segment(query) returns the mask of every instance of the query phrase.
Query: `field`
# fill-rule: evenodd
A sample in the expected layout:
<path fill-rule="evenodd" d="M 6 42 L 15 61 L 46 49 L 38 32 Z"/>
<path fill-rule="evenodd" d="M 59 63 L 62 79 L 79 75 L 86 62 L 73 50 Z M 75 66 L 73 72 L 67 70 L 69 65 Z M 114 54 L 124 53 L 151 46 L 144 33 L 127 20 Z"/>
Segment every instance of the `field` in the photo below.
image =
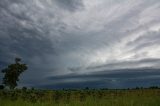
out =
<path fill-rule="evenodd" d="M 122 90 L 35 90 L 27 89 L 29 90 L 23 89 L 25 90 L 20 90 L 16 89 L 18 90 L 11 90 L 13 91 L 7 90 L 1 90 L 0 93 L 0 106 L 160 106 L 160 89 L 142 89 Z"/>

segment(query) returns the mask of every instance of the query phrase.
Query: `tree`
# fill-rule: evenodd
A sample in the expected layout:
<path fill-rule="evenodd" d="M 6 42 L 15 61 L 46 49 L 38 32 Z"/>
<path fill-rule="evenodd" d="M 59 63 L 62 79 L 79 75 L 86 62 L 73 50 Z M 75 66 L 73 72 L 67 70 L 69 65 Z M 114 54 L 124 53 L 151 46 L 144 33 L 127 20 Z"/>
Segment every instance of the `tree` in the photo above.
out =
<path fill-rule="evenodd" d="M 17 85 L 17 81 L 19 81 L 19 78 L 20 74 L 26 70 L 27 70 L 27 68 L 26 64 L 19 63 L 21 62 L 21 59 L 19 58 L 15 58 L 15 63 L 13 64 L 11 64 L 6 68 L 2 70 L 2 73 L 4 73 L 3 83 L 4 85 L 9 87 L 10 89 L 14 89 Z"/>
<path fill-rule="evenodd" d="M 0 90 L 4 89 L 4 86 L 2 85 L 0 85 Z"/>

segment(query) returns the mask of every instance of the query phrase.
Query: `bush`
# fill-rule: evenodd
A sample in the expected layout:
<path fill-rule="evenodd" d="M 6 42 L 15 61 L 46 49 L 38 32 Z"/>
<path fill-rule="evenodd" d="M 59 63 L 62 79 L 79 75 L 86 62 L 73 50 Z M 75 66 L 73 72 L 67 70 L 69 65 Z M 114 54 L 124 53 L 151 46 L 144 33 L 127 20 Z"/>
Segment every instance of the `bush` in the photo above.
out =
<path fill-rule="evenodd" d="M 4 89 L 4 86 L 2 85 L 0 85 L 0 90 Z"/>

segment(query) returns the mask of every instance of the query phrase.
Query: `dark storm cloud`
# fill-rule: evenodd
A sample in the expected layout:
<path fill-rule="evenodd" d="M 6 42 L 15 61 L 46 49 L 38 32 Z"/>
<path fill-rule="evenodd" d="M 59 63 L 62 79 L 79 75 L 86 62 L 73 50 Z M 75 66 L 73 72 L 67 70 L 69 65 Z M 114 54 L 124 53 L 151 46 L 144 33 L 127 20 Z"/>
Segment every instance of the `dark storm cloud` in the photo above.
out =
<path fill-rule="evenodd" d="M 24 85 L 33 86 L 41 86 L 58 88 L 67 87 L 83 87 L 88 85 L 92 87 L 106 87 L 105 83 L 109 86 L 113 87 L 128 86 L 132 86 L 128 83 L 132 82 L 136 85 L 138 81 L 142 84 L 146 85 L 145 81 L 151 80 L 155 84 L 160 77 L 155 74 L 159 75 L 158 69 L 160 64 L 159 55 L 160 48 L 159 47 L 159 39 L 160 25 L 159 21 L 160 17 L 159 10 L 160 3 L 156 0 L 149 1 L 141 0 L 127 0 L 121 1 L 93 0 L 95 1 L 87 0 L 13 0 L 2 0 L 0 4 L 0 69 L 10 63 L 12 63 L 15 57 L 21 57 L 23 61 L 29 66 L 29 70 L 24 73 L 21 77 L 20 87 Z M 150 70 L 154 74 L 148 72 L 147 68 L 151 68 Z M 141 69 L 141 73 L 137 72 Z M 108 74 L 108 72 L 112 72 L 112 74 Z M 132 72 L 126 71 L 127 69 Z M 144 77 L 142 74 L 144 71 Z M 48 76 L 54 76 L 49 78 Z"/>
<path fill-rule="evenodd" d="M 95 89 L 96 88 L 103 88 L 118 89 L 130 88 L 143 87 L 158 86 L 159 86 L 160 81 L 159 83 L 160 78 L 155 78 L 157 79 L 151 79 L 135 80 L 128 80 L 124 81 L 122 79 L 122 81 L 120 80 L 116 82 L 112 83 L 111 81 L 106 81 L 102 80 L 96 81 L 80 82 L 74 82 L 66 83 L 52 84 L 40 86 L 36 86 L 36 87 L 46 89 L 46 88 L 51 89 L 60 89 L 64 88 L 69 89 L 83 89 L 87 87 Z"/>
<path fill-rule="evenodd" d="M 110 72 L 106 72 L 106 70 L 97 72 L 95 72 L 88 74 L 80 74 L 82 75 L 77 74 L 73 74 L 60 76 L 50 77 L 47 79 L 52 80 L 58 81 L 59 80 L 64 80 L 64 81 L 68 79 L 86 79 L 86 81 L 89 79 L 98 79 L 96 78 L 101 79 L 105 78 L 108 79 L 112 78 L 123 79 L 137 79 L 137 78 L 141 79 L 146 78 L 152 76 L 160 76 L 160 74 L 159 69 L 144 68 L 141 68 L 137 69 L 125 69 L 111 70 L 107 70 Z M 145 73 L 143 72 L 146 71 Z"/>
<path fill-rule="evenodd" d="M 10 10 L 9 8 L 12 4 L 17 3 L 17 5 L 21 5 L 22 2 L 17 0 L 17 1 L 12 2 L 8 1 L 1 2 L 0 13 L 1 11 L 0 18 L 0 49 L 0 57 L 1 63 L 0 61 L 1 66 L 0 69 L 4 68 L 7 64 L 12 63 L 14 62 L 14 58 L 17 57 L 21 57 L 23 62 L 25 62 L 29 67 L 28 73 L 25 78 L 29 79 L 34 77 L 35 73 L 37 75 L 42 75 L 46 72 L 38 73 L 36 73 L 43 70 L 43 66 L 42 68 L 40 64 L 37 63 L 45 64 L 43 63 L 47 62 L 45 60 L 45 55 L 48 54 L 48 55 L 52 54 L 52 55 L 56 54 L 53 46 L 51 40 L 47 37 L 43 36 L 45 35 L 45 32 L 41 32 L 37 27 L 36 28 L 33 22 L 30 18 L 26 16 L 26 13 L 17 13 L 15 9 L 15 11 Z M 35 64 L 39 65 L 38 68 Z M 38 58 L 37 60 L 34 58 Z M 44 68 L 45 69 L 47 70 L 48 69 Z M 24 21 L 24 26 L 23 24 Z"/>
<path fill-rule="evenodd" d="M 60 76 L 48 77 L 47 80 L 50 81 L 55 82 L 51 85 L 47 85 L 43 86 L 37 85 L 38 86 L 44 88 L 42 87 L 53 88 L 83 88 L 87 87 L 94 88 L 123 88 L 140 86 L 144 86 L 146 87 L 155 85 L 159 85 L 160 74 L 159 69 L 143 68 L 141 69 L 132 69 L 114 70 L 110 70 L 110 73 L 106 72 L 106 70 L 98 72 L 94 72 L 89 74 L 81 74 L 77 75 L 77 74 L 68 75 Z"/>
<path fill-rule="evenodd" d="M 62 8 L 66 9 L 70 11 L 76 11 L 78 9 L 82 9 L 83 7 L 83 5 L 82 0 L 77 0 L 79 1 L 75 0 L 55 0 L 58 5 Z"/>

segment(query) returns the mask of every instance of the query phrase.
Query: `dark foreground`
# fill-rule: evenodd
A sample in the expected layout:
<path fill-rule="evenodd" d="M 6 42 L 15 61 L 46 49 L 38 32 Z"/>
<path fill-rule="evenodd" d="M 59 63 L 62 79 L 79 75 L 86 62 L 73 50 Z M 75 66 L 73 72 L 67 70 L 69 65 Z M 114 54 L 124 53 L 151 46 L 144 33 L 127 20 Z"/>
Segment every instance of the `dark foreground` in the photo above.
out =
<path fill-rule="evenodd" d="M 12 91 L 2 90 L 0 92 L 0 106 L 160 106 L 160 89 L 148 89 L 120 90 L 60 90 L 56 91 L 48 90 L 29 90 L 23 89 L 25 90 L 16 90 Z"/>

